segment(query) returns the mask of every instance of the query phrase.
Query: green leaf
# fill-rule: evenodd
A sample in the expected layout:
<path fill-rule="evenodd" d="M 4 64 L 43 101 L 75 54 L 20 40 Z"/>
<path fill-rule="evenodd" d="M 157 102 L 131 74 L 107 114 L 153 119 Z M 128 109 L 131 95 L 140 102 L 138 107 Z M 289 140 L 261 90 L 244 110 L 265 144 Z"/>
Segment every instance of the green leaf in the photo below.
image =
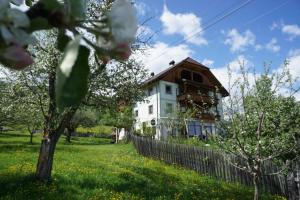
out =
<path fill-rule="evenodd" d="M 68 2 L 70 9 L 71 13 L 70 13 L 73 18 L 78 19 L 83 19 L 85 18 L 86 6 L 86 0 L 69 0 Z"/>
<path fill-rule="evenodd" d="M 37 18 L 31 20 L 29 29 L 27 30 L 31 32 L 32 32 L 40 30 L 46 30 L 52 28 L 51 24 L 50 26 L 49 24 L 47 20 L 47 19 L 41 17 L 37 17 Z"/>
<path fill-rule="evenodd" d="M 21 29 L 12 27 L 11 30 L 10 28 L 12 34 L 13 34 L 15 39 L 18 44 L 25 45 L 32 44 L 36 43 L 36 41 L 33 36 L 29 35 L 28 33 Z"/>
<path fill-rule="evenodd" d="M 63 31 L 60 31 L 57 38 L 57 48 L 62 52 L 63 52 L 65 48 L 71 39 L 71 38 L 66 35 Z"/>
<path fill-rule="evenodd" d="M 30 21 L 27 15 L 23 12 L 17 9 L 9 9 L 8 12 L 8 16 L 11 20 L 12 19 L 14 27 L 28 27 L 30 25 Z"/>
<path fill-rule="evenodd" d="M 57 70 L 56 91 L 56 100 L 59 110 L 63 110 L 68 107 L 79 105 L 85 95 L 87 91 L 88 84 L 89 64 L 88 66 L 89 49 L 85 47 L 80 45 L 81 36 L 77 36 L 74 40 L 69 42 L 64 53 L 63 58 Z"/>
<path fill-rule="evenodd" d="M 56 10 L 63 10 L 64 6 L 63 2 L 61 0 L 60 2 L 56 0 L 40 0 L 44 5 L 46 9 L 51 11 Z M 60 3 L 61 2 L 63 3 Z"/>
<path fill-rule="evenodd" d="M 9 1 L 7 0 L 1 0 L 0 3 L 0 12 L 2 15 L 1 14 L 1 18 L 3 14 L 4 15 L 5 12 L 3 11 L 6 11 L 10 6 Z"/>
<path fill-rule="evenodd" d="M 34 0 L 25 0 L 25 4 L 30 7 L 32 6 Z"/>
<path fill-rule="evenodd" d="M 2 25 L 1 27 L 0 25 L 0 31 L 1 35 L 4 40 L 5 43 L 8 44 L 13 41 L 14 36 L 12 34 L 10 30 L 9 29 L 8 30 L 6 26 Z"/>

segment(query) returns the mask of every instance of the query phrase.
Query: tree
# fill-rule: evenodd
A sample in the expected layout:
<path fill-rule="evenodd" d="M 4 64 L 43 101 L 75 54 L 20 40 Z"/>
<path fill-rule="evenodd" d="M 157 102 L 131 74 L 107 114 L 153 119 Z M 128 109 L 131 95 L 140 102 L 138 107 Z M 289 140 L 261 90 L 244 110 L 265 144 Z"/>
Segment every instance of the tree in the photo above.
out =
<path fill-rule="evenodd" d="M 228 106 L 226 110 L 228 120 L 227 124 L 220 121 L 220 125 L 226 134 L 225 138 L 221 138 L 219 141 L 220 146 L 229 153 L 237 156 L 243 159 L 244 163 L 235 163 L 229 159 L 232 165 L 249 173 L 252 177 L 253 183 L 255 188 L 254 199 L 259 199 L 259 188 L 260 180 L 263 175 L 273 175 L 281 171 L 270 174 L 264 174 L 262 167 L 264 163 L 273 161 L 288 153 L 297 151 L 297 136 L 300 130 L 300 113 L 299 104 L 297 104 L 293 94 L 299 90 L 294 90 L 295 82 L 291 77 L 285 65 L 282 71 L 271 73 L 267 66 L 263 74 L 253 77 L 253 84 L 250 83 L 249 75 L 243 66 L 241 66 L 242 77 L 229 86 L 231 95 L 228 101 Z M 283 91 L 288 91 L 287 96 L 283 96 L 279 93 Z M 285 169 L 287 162 L 282 165 L 282 169 Z M 294 160 L 299 154 L 289 160 Z M 233 88 L 237 91 L 234 93 Z"/>
<path fill-rule="evenodd" d="M 8 126 L 15 122 L 15 107 L 13 103 L 14 101 L 13 95 L 12 94 L 13 92 L 9 85 L 3 80 L 1 80 L 0 83 L 0 94 L 1 92 L 0 101 L 0 130 L 1 132 L 4 126 Z"/>
<path fill-rule="evenodd" d="M 75 113 L 73 117 L 70 121 L 66 128 L 66 140 L 67 142 L 71 142 L 71 137 L 72 133 L 74 133 L 77 127 L 81 126 L 79 125 L 86 127 L 91 127 L 96 126 L 98 119 L 98 115 L 97 117 L 96 112 L 89 109 L 80 108 L 76 113 Z"/>
<path fill-rule="evenodd" d="M 22 86 L 19 93 L 26 94 L 26 102 L 24 99 L 24 105 L 28 105 L 31 103 L 38 107 L 44 122 L 44 130 L 39 159 L 37 167 L 36 176 L 42 180 L 50 180 L 51 171 L 55 146 L 60 136 L 66 128 L 70 127 L 74 115 L 80 106 L 91 107 L 94 109 L 115 108 L 114 109 L 118 108 L 118 103 L 123 101 L 129 103 L 134 102 L 142 97 L 135 91 L 139 91 L 139 84 L 146 75 L 145 69 L 131 60 L 120 63 L 116 62 L 106 68 L 94 58 L 90 60 L 90 67 L 91 71 L 88 77 L 89 85 L 88 90 L 88 94 L 84 99 L 80 105 L 76 105 L 60 111 L 56 102 L 55 88 L 57 75 L 56 66 L 58 65 L 59 59 L 62 55 L 56 48 L 55 32 L 46 32 L 38 36 L 39 40 L 43 42 L 43 46 L 38 45 L 32 49 L 36 57 L 36 61 L 34 66 L 15 74 L 11 84 Z"/>
<path fill-rule="evenodd" d="M 52 163 L 56 144 L 61 134 L 69 123 L 76 111 L 80 105 L 88 90 L 88 80 L 90 71 L 89 62 L 90 50 L 93 49 L 94 56 L 97 61 L 102 63 L 100 69 L 95 70 L 94 76 L 100 75 L 102 71 L 109 59 L 126 60 L 131 54 L 130 45 L 134 41 L 137 25 L 134 12 L 131 4 L 126 0 L 118 0 L 111 4 L 110 1 L 105 1 L 103 5 L 107 12 L 99 11 L 97 18 L 87 18 L 86 11 L 86 1 L 70 1 L 42 0 L 36 2 L 32 0 L 26 1 L 26 4 L 31 7 L 25 12 L 19 10 L 12 7 L 10 3 L 19 5 L 24 1 L 6 0 L 0 2 L 1 19 L 3 18 L 8 20 L 0 20 L 1 31 L 0 40 L 0 63 L 9 68 L 19 70 L 24 69 L 33 63 L 33 59 L 31 54 L 36 54 L 37 61 L 33 67 L 38 69 L 30 69 L 26 72 L 24 72 L 25 80 L 28 80 L 28 90 L 36 95 L 44 120 L 44 131 L 36 173 L 36 177 L 41 180 L 49 180 L 51 176 Z M 51 40 L 46 47 L 40 45 L 39 50 L 33 53 L 29 54 L 28 45 L 33 44 L 33 32 L 47 29 L 58 29 L 57 42 L 50 37 L 46 38 Z M 28 77 L 37 75 L 38 78 L 34 78 L 30 81 Z M 71 38 L 66 32 L 74 34 Z M 43 37 L 38 41 L 42 44 Z M 105 2 L 108 2 L 107 7 L 105 7 Z M 87 45 L 82 45 L 83 40 Z M 36 92 L 37 89 L 43 92 Z M 60 51 L 64 52 L 62 55 Z"/>
<path fill-rule="evenodd" d="M 23 103 L 22 98 L 18 98 L 22 101 L 20 102 L 15 104 L 17 108 L 16 111 L 17 112 L 16 116 L 18 120 L 18 121 L 14 123 L 23 126 L 25 126 L 29 134 L 30 138 L 29 143 L 32 144 L 33 144 L 33 135 L 38 132 L 36 131 L 42 130 L 43 124 L 43 118 L 42 114 L 39 109 L 35 104 L 25 103 Z"/>
<path fill-rule="evenodd" d="M 132 108 L 136 102 L 143 101 L 145 94 L 141 87 L 141 83 L 148 78 L 149 74 L 142 64 L 130 58 L 127 62 L 120 63 L 116 68 L 114 64 L 103 73 L 103 76 L 99 77 L 96 79 L 98 83 L 101 82 L 101 85 L 97 84 L 91 84 L 91 91 L 98 91 L 97 93 L 93 92 L 92 93 L 88 93 L 87 97 L 92 104 L 97 108 L 101 110 L 102 115 L 101 119 L 102 123 L 116 127 L 118 129 L 124 128 L 127 133 L 132 127 L 134 118 Z M 95 96 L 96 93 L 99 96 Z M 99 99 L 96 102 L 95 99 Z"/>
<path fill-rule="evenodd" d="M 169 136 L 170 135 L 175 136 L 173 133 L 173 130 L 176 129 L 181 133 L 184 135 L 185 132 L 188 132 L 187 128 L 188 126 L 188 121 L 194 118 L 197 109 L 192 109 L 197 107 L 187 108 L 184 111 L 184 109 L 178 105 L 175 110 L 166 110 L 166 113 L 168 113 L 166 117 L 161 119 L 160 124 L 161 126 L 166 128 Z"/>

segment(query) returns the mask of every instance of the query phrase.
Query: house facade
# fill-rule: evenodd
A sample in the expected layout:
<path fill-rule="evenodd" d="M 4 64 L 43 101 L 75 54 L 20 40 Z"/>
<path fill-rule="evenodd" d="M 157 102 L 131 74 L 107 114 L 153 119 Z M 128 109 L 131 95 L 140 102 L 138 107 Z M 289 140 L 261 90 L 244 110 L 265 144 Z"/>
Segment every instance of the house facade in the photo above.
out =
<path fill-rule="evenodd" d="M 190 58 L 187 58 L 176 64 L 172 61 L 169 68 L 156 75 L 152 74 L 152 77 L 144 82 L 142 86 L 146 94 L 145 101 L 137 103 L 133 110 L 135 118 L 135 123 L 134 127 L 136 131 L 151 131 L 156 139 L 164 139 L 171 135 L 177 135 L 181 134 L 189 136 L 205 137 L 209 134 L 216 134 L 215 122 L 219 118 L 223 118 L 222 98 L 229 95 L 225 88 L 221 84 L 212 73 L 209 68 Z M 188 110 L 192 111 L 190 116 L 183 119 L 180 117 L 182 113 L 187 113 Z M 184 125 L 179 126 L 180 123 Z"/>

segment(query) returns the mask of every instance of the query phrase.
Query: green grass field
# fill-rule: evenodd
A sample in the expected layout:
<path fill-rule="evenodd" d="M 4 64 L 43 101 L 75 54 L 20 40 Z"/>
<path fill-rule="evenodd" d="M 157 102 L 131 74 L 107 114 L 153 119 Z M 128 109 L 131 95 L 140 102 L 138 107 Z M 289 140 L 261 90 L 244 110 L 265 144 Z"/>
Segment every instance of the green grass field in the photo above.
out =
<path fill-rule="evenodd" d="M 67 144 L 62 137 L 57 147 L 54 163 L 52 182 L 47 184 L 35 181 L 33 177 L 39 150 L 39 137 L 34 137 L 34 145 L 28 145 L 29 139 L 27 135 L 14 133 L 4 134 L 0 134 L 0 199 L 94 199 L 122 199 L 126 200 L 135 199 L 164 199 L 168 200 L 179 199 L 184 199 L 188 200 L 195 199 L 199 200 L 204 199 L 244 199 L 242 200 L 252 199 L 253 190 L 239 185 L 226 183 L 207 177 L 199 175 L 193 171 L 174 166 L 167 165 L 161 162 L 139 156 L 131 144 L 110 144 L 110 139 L 92 138 L 83 138 L 72 141 L 72 144 Z M 281 198 L 268 195 L 264 195 L 263 199 L 279 199 Z"/>

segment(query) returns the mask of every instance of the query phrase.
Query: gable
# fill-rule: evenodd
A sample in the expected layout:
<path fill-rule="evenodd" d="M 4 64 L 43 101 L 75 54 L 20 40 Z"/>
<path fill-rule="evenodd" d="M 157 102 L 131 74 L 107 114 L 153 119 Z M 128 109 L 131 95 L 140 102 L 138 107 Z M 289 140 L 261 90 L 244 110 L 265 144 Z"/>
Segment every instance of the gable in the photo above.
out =
<path fill-rule="evenodd" d="M 223 97 L 230 95 L 227 91 L 221 84 L 213 74 L 208 67 L 205 66 L 190 58 L 187 58 L 177 64 L 172 66 L 144 82 L 143 86 L 146 86 L 159 80 L 162 80 L 179 84 L 181 83 L 183 78 L 188 79 L 190 78 L 189 82 L 190 81 L 194 82 L 204 87 L 211 88 L 209 89 L 213 90 L 217 87 L 220 91 Z"/>

